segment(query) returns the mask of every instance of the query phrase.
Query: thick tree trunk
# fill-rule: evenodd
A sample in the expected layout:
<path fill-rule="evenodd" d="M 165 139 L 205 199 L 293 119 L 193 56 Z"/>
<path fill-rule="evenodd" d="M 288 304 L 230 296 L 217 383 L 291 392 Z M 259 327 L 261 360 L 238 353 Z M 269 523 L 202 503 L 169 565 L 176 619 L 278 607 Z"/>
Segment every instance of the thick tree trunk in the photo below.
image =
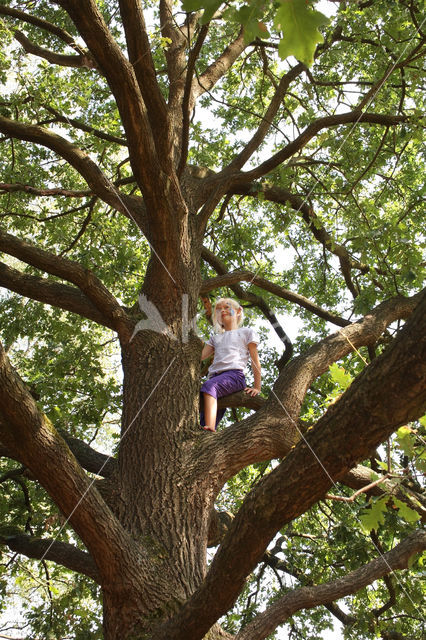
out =
<path fill-rule="evenodd" d="M 105 640 L 116 640 L 148 633 L 157 625 L 173 615 L 202 582 L 206 571 L 206 552 L 210 514 L 213 507 L 214 496 L 203 486 L 195 480 L 195 471 L 190 462 L 193 452 L 194 440 L 203 435 L 198 426 L 200 355 L 201 341 L 192 334 L 187 342 L 162 335 L 153 331 L 142 331 L 136 335 L 123 351 L 123 367 L 124 375 L 123 396 L 124 404 L 118 474 L 114 483 L 113 509 L 123 526 L 130 534 L 139 553 L 144 555 L 145 572 L 132 582 L 126 576 L 127 569 L 123 566 L 122 583 L 118 581 L 111 585 L 104 585 Z"/>

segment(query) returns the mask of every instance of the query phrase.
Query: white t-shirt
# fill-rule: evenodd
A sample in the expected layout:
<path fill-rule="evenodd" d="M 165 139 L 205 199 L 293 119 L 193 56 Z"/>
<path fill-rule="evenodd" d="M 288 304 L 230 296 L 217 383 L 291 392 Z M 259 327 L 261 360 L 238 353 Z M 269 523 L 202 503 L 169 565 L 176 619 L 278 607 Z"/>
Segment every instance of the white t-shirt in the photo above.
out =
<path fill-rule="evenodd" d="M 257 333 L 249 327 L 240 327 L 240 328 L 227 331 L 220 334 L 213 334 L 206 343 L 215 349 L 213 362 L 209 369 L 209 377 L 213 374 L 227 370 L 234 369 L 244 370 L 248 362 L 249 356 L 248 344 L 253 343 L 259 344 L 259 338 Z"/>

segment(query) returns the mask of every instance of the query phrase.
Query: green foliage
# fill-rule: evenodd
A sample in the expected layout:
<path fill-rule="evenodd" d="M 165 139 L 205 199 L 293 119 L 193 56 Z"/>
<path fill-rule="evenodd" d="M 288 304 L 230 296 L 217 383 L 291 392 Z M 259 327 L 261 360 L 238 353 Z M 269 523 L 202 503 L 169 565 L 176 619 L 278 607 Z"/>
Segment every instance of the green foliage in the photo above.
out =
<path fill-rule="evenodd" d="M 278 51 L 283 60 L 292 55 L 308 66 L 312 65 L 316 46 L 324 40 L 319 28 L 329 24 L 328 18 L 313 8 L 315 1 L 303 0 L 281 0 L 271 7 L 262 0 L 253 0 L 249 3 L 236 3 L 237 7 L 230 3 L 224 14 L 224 18 L 232 23 L 239 24 L 244 27 L 244 34 L 246 42 L 251 42 L 257 38 L 262 39 L 268 38 L 270 34 L 266 22 L 272 11 L 273 19 L 269 29 L 273 29 L 284 34 L 280 39 Z M 183 0 L 182 5 L 183 9 L 187 12 L 204 10 L 200 20 L 202 24 L 207 24 L 222 5 L 222 0 Z"/>
<path fill-rule="evenodd" d="M 318 28 L 329 24 L 329 20 L 321 13 L 313 9 L 307 0 L 280 0 L 278 9 L 275 18 L 275 25 L 284 32 L 284 37 L 280 40 L 279 53 L 282 59 L 292 55 L 302 62 L 309 66 L 313 63 L 315 49 L 318 43 L 322 43 L 324 39 Z"/>
<path fill-rule="evenodd" d="M 248 46 L 219 84 L 202 97 L 190 125 L 189 163 L 218 172 L 239 153 L 262 121 L 282 75 L 295 68 L 292 56 L 310 66 L 309 72 L 295 76 L 272 121 L 270 133 L 242 171 L 247 171 L 279 152 L 315 120 L 350 110 L 389 71 L 389 79 L 373 93 L 364 110 L 407 117 L 401 126 L 344 125 L 321 130 L 300 152 L 251 185 L 246 194 L 235 194 L 221 213 L 217 211 L 208 224 L 205 243 L 231 269 L 247 269 L 308 298 L 323 307 L 353 321 L 393 295 L 409 295 L 424 285 L 424 97 L 421 70 L 416 58 L 402 66 L 409 53 L 417 48 L 420 5 L 379 0 L 373 3 L 339 2 L 330 25 L 315 9 L 316 3 L 302 0 L 235 2 L 225 4 L 222 19 L 210 19 L 223 4 L 215 0 L 184 0 L 184 11 L 205 10 L 200 21 L 211 25 L 194 72 L 200 77 L 237 36 L 240 24 L 244 24 L 246 44 L 261 40 L 269 46 Z M 121 398 L 118 346 L 110 331 L 77 317 L 10 293 L 0 295 L 0 336 L 13 363 L 52 423 L 104 451 L 113 453 L 119 430 Z M 385 494 L 366 503 L 362 494 L 355 503 L 321 502 L 280 532 L 279 570 L 264 562 L 256 569 L 223 626 L 234 633 L 262 609 L 295 586 L 319 584 L 342 576 L 378 555 L 369 533 L 375 531 L 385 552 L 417 526 L 418 514 L 407 490 L 407 501 Z M 0 23 L 2 50 L 0 54 L 1 114 L 51 128 L 87 152 L 111 181 L 120 180 L 123 193 L 136 194 L 126 146 L 97 135 L 96 130 L 123 139 L 125 134 L 105 77 L 93 70 L 58 67 L 24 52 L 13 38 L 16 21 L 2 16 Z M 27 191 L 2 192 L 0 215 L 2 229 L 91 269 L 124 305 L 135 305 L 148 261 L 150 249 L 133 222 L 88 196 L 31 197 Z M 6 554 L 0 571 L 0 605 L 5 613 L 9 596 L 20 595 L 32 638 L 100 638 L 100 594 L 90 581 L 48 564 L 49 579 L 44 565 Z M 421 576 L 425 561 L 413 558 L 412 571 L 397 576 L 395 602 L 387 620 L 370 613 L 388 601 L 389 594 L 383 580 L 340 603 L 355 620 L 346 631 L 348 638 L 376 638 L 389 628 L 408 637 L 421 637 L 423 629 L 417 606 L 425 596 Z M 73 535 L 44 491 L 29 478 L 3 479 L 0 513 L 3 534 L 20 531 L 76 543 Z M 84 192 L 88 187 L 79 174 L 47 148 L 4 138 L 0 158 L 1 182 L 24 183 L 38 189 L 57 187 Z M 425 420 L 399 428 L 391 447 L 391 467 L 400 485 L 422 492 L 422 474 L 426 473 Z M 365 365 L 357 354 L 331 366 L 308 391 L 302 417 L 312 423 L 346 390 Z M 308 311 L 247 283 L 242 285 L 247 292 L 261 295 L 278 316 L 298 321 L 294 343 L 296 355 L 337 329 Z M 230 481 L 218 499 L 217 507 L 235 514 L 249 490 L 278 464 L 274 461 L 251 466 Z M 325 607 L 296 614 L 285 627 L 290 636 L 313 640 L 333 624 L 331 615 Z M 163 95 L 168 99 L 165 51 L 171 44 L 156 26 L 150 33 L 154 62 Z M 276 378 L 278 352 L 267 343 L 270 326 L 263 322 L 261 352 L 265 396 Z M 54 2 L 19 3 L 78 37 L 73 23 Z M 40 46 L 63 54 L 63 44 L 52 34 L 28 24 L 25 33 Z M 97 3 L 121 47 L 126 45 L 115 2 Z M 268 191 L 288 190 L 315 212 L 315 219 L 307 220 L 301 207 L 272 199 Z M 343 247 L 350 257 L 356 298 L 348 292 L 337 253 Z M 3 255 L 1 260 L 30 276 L 41 273 Z M 244 301 L 248 324 L 259 325 L 261 314 Z M 374 480 L 390 466 L 382 451 L 378 460 Z M 9 474 L 18 465 L 2 457 L 0 475 Z M 323 229 L 331 236 L 327 248 L 312 235 Z M 204 262 L 201 275 L 206 278 L 217 274 Z M 204 336 L 210 328 L 203 317 L 198 324 Z M 334 487 L 345 498 L 351 497 L 349 489 Z M 72 125 L 76 121 L 91 127 L 89 131 Z M 399 327 L 391 327 L 386 341 Z"/>

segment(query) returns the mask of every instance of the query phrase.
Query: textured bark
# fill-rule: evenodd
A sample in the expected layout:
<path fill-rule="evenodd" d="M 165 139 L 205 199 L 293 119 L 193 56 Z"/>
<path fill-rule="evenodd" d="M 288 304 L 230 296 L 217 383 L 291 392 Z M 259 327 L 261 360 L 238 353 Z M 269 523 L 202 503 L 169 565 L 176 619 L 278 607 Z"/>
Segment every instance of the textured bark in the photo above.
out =
<path fill-rule="evenodd" d="M 201 587 L 166 628 L 155 636 L 156 640 L 189 640 L 199 638 L 232 604 L 239 593 L 247 576 L 261 558 L 270 540 L 281 527 L 305 511 L 323 496 L 331 485 L 343 476 L 400 425 L 422 413 L 426 405 L 426 390 L 424 384 L 426 373 L 426 346 L 424 338 L 426 326 L 426 295 L 392 346 L 357 378 L 337 403 L 332 406 L 312 430 L 271 474 L 262 480 L 246 499 L 218 552 Z M 383 380 L 387 381 L 385 390 Z"/>
<path fill-rule="evenodd" d="M 27 466 L 49 492 L 85 544 L 94 561 L 104 596 L 105 640 L 135 637 L 201 639 L 210 629 L 212 638 L 224 637 L 221 630 L 213 627 L 220 616 L 226 612 L 277 530 L 322 498 L 333 482 L 345 476 L 351 468 L 402 423 L 421 414 L 425 403 L 424 371 L 426 359 L 423 346 L 425 295 L 394 344 L 370 365 L 293 451 L 297 431 L 294 424 L 308 384 L 341 352 L 370 339 L 397 315 L 407 315 L 420 297 L 410 300 L 398 300 L 378 308 L 368 320 L 342 330 L 350 333 L 352 347 L 341 333 L 322 341 L 289 367 L 277 383 L 275 394 L 254 416 L 218 434 L 208 434 L 198 429 L 198 407 L 200 340 L 191 334 L 187 342 L 146 329 L 137 333 L 123 345 L 124 389 L 122 435 L 118 464 L 108 478 L 110 509 L 84 475 L 71 452 L 44 417 L 2 353 L 0 376 L 2 441 L 16 459 Z M 288 453 L 279 467 L 262 481 L 246 499 L 235 521 L 226 523 L 228 532 L 207 574 L 206 550 L 213 524 L 211 517 L 215 497 L 227 478 L 250 462 Z M 284 421 L 277 413 L 277 401 L 286 389 Z M 60 477 L 54 474 L 59 459 L 62 470 Z M 284 434 L 292 426 L 290 441 Z M 363 437 L 358 437 L 361 424 Z"/>

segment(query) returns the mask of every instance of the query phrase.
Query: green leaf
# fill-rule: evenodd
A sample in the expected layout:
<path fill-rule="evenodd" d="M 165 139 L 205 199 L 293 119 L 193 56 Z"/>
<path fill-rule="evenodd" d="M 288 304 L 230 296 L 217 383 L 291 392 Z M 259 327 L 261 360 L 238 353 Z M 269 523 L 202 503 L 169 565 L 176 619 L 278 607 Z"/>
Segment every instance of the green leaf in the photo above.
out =
<path fill-rule="evenodd" d="M 256 3 L 250 3 L 249 5 L 245 5 L 235 12 L 234 19 L 239 22 L 244 26 L 244 36 L 246 42 L 250 42 L 258 38 L 268 38 L 270 35 L 266 26 L 262 20 L 260 20 L 262 14 L 261 9 Z"/>
<path fill-rule="evenodd" d="M 330 374 L 333 381 L 338 384 L 341 389 L 346 390 L 352 382 L 352 376 L 346 372 L 344 368 L 334 363 L 329 367 Z"/>
<path fill-rule="evenodd" d="M 360 514 L 359 518 L 361 523 L 361 527 L 364 532 L 369 533 L 372 529 L 377 530 L 380 524 L 384 524 L 384 518 L 387 507 L 386 503 L 389 497 L 385 496 L 371 503 L 371 505 Z"/>
<path fill-rule="evenodd" d="M 182 4 L 182 8 L 187 12 L 194 12 L 199 10 L 204 9 L 204 11 L 200 21 L 203 25 L 209 22 L 222 3 L 222 0 L 183 0 Z"/>
<path fill-rule="evenodd" d="M 398 508 L 400 516 L 409 523 L 414 523 L 420 519 L 420 514 L 416 511 L 412 509 L 405 503 L 398 499 L 394 497 L 392 499 L 396 507 Z"/>
<path fill-rule="evenodd" d="M 200 10 L 204 5 L 204 2 L 201 0 L 183 0 L 182 4 L 182 8 L 187 12 L 192 12 Z"/>
<path fill-rule="evenodd" d="M 280 0 L 280 6 L 277 11 L 274 22 L 276 27 L 281 29 L 284 35 L 279 45 L 279 53 L 281 58 L 284 59 L 291 55 L 299 60 L 309 66 L 313 63 L 313 57 L 315 50 L 317 44 L 323 42 L 323 37 L 317 28 L 329 24 L 329 19 L 321 13 L 311 8 L 306 0 Z"/>
<path fill-rule="evenodd" d="M 413 429 L 405 425 L 397 430 L 396 438 L 399 445 L 403 451 L 405 455 L 410 457 L 414 455 L 415 437 L 413 434 Z"/>

